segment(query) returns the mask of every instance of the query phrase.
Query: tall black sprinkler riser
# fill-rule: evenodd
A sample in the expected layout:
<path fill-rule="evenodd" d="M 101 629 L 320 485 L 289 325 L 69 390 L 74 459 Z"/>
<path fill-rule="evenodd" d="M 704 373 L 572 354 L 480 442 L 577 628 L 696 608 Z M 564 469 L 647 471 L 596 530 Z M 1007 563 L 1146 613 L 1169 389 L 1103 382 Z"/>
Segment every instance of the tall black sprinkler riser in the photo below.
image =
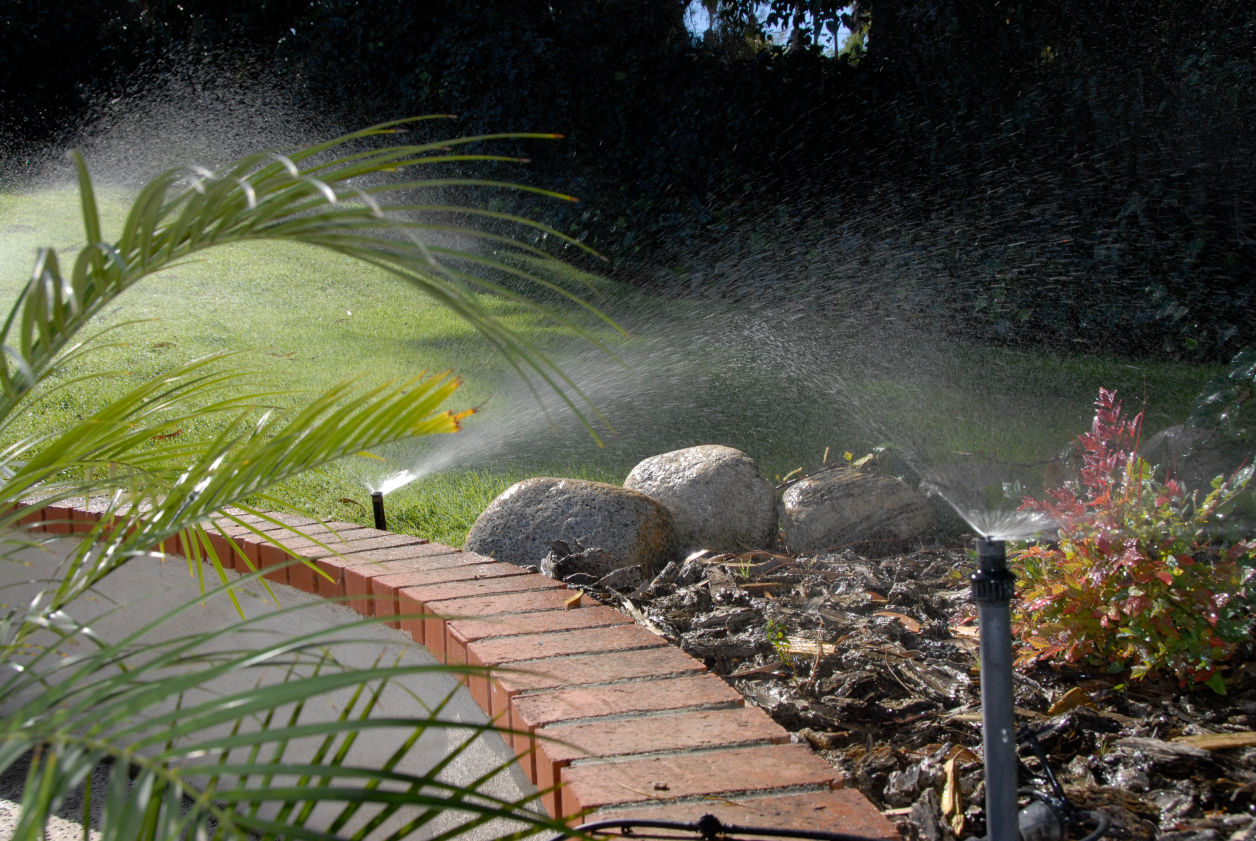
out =
<path fill-rule="evenodd" d="M 1007 565 L 1005 544 L 1002 540 L 982 539 L 977 542 L 977 572 L 971 577 L 972 594 L 978 609 L 980 648 L 980 667 L 987 831 L 987 841 L 1019 841 L 1017 802 L 1017 754 L 1012 681 L 1012 651 L 1010 605 L 1014 592 L 1014 577 Z"/>
<path fill-rule="evenodd" d="M 371 493 L 372 508 L 375 528 L 380 530 L 387 531 L 387 526 L 383 501 L 383 491 L 376 491 Z"/>

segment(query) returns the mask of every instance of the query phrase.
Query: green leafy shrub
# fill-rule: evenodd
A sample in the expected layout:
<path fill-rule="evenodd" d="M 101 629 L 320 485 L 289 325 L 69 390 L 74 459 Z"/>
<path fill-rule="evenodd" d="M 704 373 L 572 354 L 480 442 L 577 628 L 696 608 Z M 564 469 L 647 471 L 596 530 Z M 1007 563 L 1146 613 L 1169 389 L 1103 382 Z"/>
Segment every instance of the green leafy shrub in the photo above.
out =
<path fill-rule="evenodd" d="M 1059 524 L 1056 544 L 1028 546 L 1013 556 L 1020 564 L 1020 594 L 1013 627 L 1028 650 L 1019 662 L 1051 661 L 1104 667 L 1114 673 L 1127 671 L 1134 679 L 1156 673 L 1176 676 L 1181 684 L 1202 683 L 1223 694 L 1226 685 L 1220 668 L 1250 635 L 1256 598 L 1256 539 L 1218 539 L 1218 527 L 1254 475 L 1250 464 L 1227 477 L 1218 476 L 1203 499 L 1171 477 L 1163 477 L 1138 454 L 1143 413 L 1126 418 L 1114 392 L 1100 389 L 1092 430 L 1078 437 L 1083 463 L 1076 479 L 1051 492 L 1046 502 L 1027 497 L 1022 508 L 1043 512 Z"/>
<path fill-rule="evenodd" d="M 1186 425 L 1216 435 L 1221 441 L 1250 446 L 1256 434 L 1256 421 L 1252 397 L 1256 396 L 1256 347 L 1243 349 L 1231 359 L 1225 372 L 1213 378 L 1199 399 Z"/>

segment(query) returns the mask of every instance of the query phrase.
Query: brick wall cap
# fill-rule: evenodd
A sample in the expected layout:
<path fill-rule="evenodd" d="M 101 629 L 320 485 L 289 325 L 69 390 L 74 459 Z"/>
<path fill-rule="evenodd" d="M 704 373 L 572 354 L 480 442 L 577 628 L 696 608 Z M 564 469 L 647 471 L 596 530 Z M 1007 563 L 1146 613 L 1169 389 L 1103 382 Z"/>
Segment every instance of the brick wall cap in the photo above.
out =
<path fill-rule="evenodd" d="M 277 513 L 272 519 L 317 536 L 333 536 L 342 555 L 329 554 L 313 541 L 293 536 L 290 547 L 334 577 L 335 585 L 310 572 L 302 588 L 333 599 L 355 591 L 391 598 L 411 597 L 431 615 L 427 621 L 400 623 L 441 637 L 422 642 L 441 658 L 461 652 L 469 661 L 508 667 L 469 677 L 473 697 L 489 712 L 517 729 L 510 740 L 533 781 L 562 784 L 542 798 L 548 809 L 574 822 L 576 813 L 593 813 L 593 819 L 658 817 L 695 820 L 708 812 L 732 824 L 837 830 L 883 841 L 898 838 L 891 824 L 857 790 L 843 789 L 835 769 L 803 745 L 789 743 L 787 733 L 696 660 L 616 611 L 587 598 L 575 606 L 565 585 L 478 554 L 362 526 Z M 273 538 L 293 533 L 257 515 L 238 512 L 239 523 L 221 517 L 205 525 L 211 535 L 225 534 L 256 558 Z M 32 529 L 52 531 L 99 519 L 108 506 L 83 500 L 48 506 Z M 17 505 L 38 512 L 42 501 L 31 498 Z M 539 737 L 533 753 L 528 731 Z M 431 582 L 404 587 L 406 580 Z"/>

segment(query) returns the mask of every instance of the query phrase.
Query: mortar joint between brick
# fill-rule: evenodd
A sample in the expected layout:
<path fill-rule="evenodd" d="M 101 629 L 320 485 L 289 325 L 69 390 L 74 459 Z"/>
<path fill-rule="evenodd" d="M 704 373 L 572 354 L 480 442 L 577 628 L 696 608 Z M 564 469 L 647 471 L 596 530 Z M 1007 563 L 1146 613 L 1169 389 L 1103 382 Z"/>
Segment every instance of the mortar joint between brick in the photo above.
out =
<path fill-rule="evenodd" d="M 510 668 L 520 671 L 525 671 L 529 668 L 527 664 L 544 663 L 576 657 L 587 657 L 591 652 L 583 651 L 569 654 L 563 654 L 550 656 L 534 657 L 518 660 L 510 660 L 508 666 L 504 664 L 494 665 L 494 669 Z M 667 647 L 667 642 L 656 646 L 613 648 L 599 649 L 596 654 L 613 654 L 644 651 Z M 477 640 L 467 645 L 469 652 L 481 640 Z"/>
<path fill-rule="evenodd" d="M 625 713 L 611 713 L 607 715 L 590 715 L 584 718 L 566 718 L 558 722 L 547 724 L 543 727 L 564 727 L 570 724 L 582 724 L 593 718 L 601 722 L 624 722 L 624 720 L 636 720 L 640 718 L 672 718 L 689 713 L 706 712 L 723 709 L 745 709 L 745 705 L 733 700 L 717 700 L 706 704 L 691 704 L 686 707 L 679 707 L 672 709 L 640 709 Z M 516 694 L 516 699 L 522 696 Z M 786 732 L 781 727 L 781 733 Z"/>
<path fill-rule="evenodd" d="M 741 749 L 749 747 L 769 747 L 777 743 L 761 738 L 748 738 L 744 740 L 722 743 L 715 749 L 696 749 L 692 748 L 676 749 L 665 749 L 627 754 L 618 754 L 611 756 L 602 756 L 572 757 L 569 761 L 570 766 L 575 767 L 618 763 L 657 758 L 684 756 L 710 752 L 723 749 Z M 536 736 L 539 741 L 544 741 L 548 734 Z M 553 737 L 559 741 L 561 737 Z"/>
<path fill-rule="evenodd" d="M 596 624 L 580 626 L 576 628 L 562 629 L 549 633 L 561 633 L 569 630 L 574 631 L 592 630 L 621 627 L 627 624 L 623 622 L 607 621 Z M 476 643 L 500 640 L 506 638 L 530 634 L 535 632 L 513 632 L 477 637 L 469 642 Z M 484 621 L 483 617 L 440 617 L 446 621 Z M 529 615 L 527 614 L 510 614 L 514 615 Z"/>
<path fill-rule="evenodd" d="M 646 651 L 658 648 L 667 648 L 671 643 L 659 637 L 659 645 L 630 645 L 625 648 L 599 648 L 597 654 L 624 654 L 630 651 Z M 549 656 L 533 656 L 525 660 L 510 660 L 511 667 L 517 664 L 528 663 L 535 663 L 539 660 L 551 661 L 564 659 L 570 656 L 588 656 L 590 651 L 576 651 L 570 654 L 557 654 Z M 467 642 L 467 651 L 472 650 L 484 640 L 478 639 Z M 620 628 L 620 625 L 610 625 L 610 628 Z M 520 667 L 525 669 L 529 667 Z"/>
<path fill-rule="evenodd" d="M 559 726 L 576 725 L 591 723 L 606 723 L 618 721 L 657 718 L 664 718 L 686 713 L 725 710 L 739 710 L 745 708 L 733 700 L 715 702 L 691 704 L 683 707 L 653 710 L 644 710 L 585 716 L 578 718 L 572 718 L 548 723 L 541 726 L 546 728 Z M 752 740 L 757 742 L 763 740 Z"/>
<path fill-rule="evenodd" d="M 611 756 L 572 758 L 570 765 L 575 766 L 617 764 L 628 763 L 650 758 L 712 755 L 728 750 L 750 747 L 773 747 L 781 744 L 760 738 L 733 743 L 724 743 L 714 746 L 658 750 L 647 752 Z M 834 769 L 834 779 L 841 779 L 841 773 Z"/>
<path fill-rule="evenodd" d="M 705 806 L 708 812 L 713 804 L 718 805 L 725 795 L 730 802 L 735 797 L 736 801 L 769 800 L 780 797 L 813 794 L 823 794 L 835 790 L 835 786 L 829 786 L 817 784 L 803 784 L 766 789 L 748 790 L 730 790 L 725 792 L 670 798 L 659 797 L 641 801 L 633 801 L 606 805 L 589 814 L 583 816 L 579 820 L 590 822 L 598 819 L 599 814 L 616 814 L 657 809 L 662 806 L 679 810 Z"/>
<path fill-rule="evenodd" d="M 622 686 L 675 679 L 679 677 L 702 674 L 712 674 L 705 670 L 705 672 L 672 673 L 653 675 L 628 677 L 619 679 L 566 684 L 556 687 L 549 687 L 520 689 L 511 697 L 520 698 L 566 690 L 615 686 Z M 515 668 L 515 664 L 511 663 L 509 667 L 505 666 L 494 667 L 494 671 L 506 673 Z M 555 660 L 573 658 L 587 655 L 573 654 L 549 658 Z"/>

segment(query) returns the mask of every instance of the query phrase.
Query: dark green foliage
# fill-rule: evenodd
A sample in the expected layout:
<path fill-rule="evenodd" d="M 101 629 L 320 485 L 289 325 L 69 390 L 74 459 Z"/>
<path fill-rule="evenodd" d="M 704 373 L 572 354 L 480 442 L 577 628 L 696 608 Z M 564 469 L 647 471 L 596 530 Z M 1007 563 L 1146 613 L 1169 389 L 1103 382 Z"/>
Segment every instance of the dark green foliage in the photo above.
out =
<path fill-rule="evenodd" d="M 38 166 L 39 154 L 50 146 L 57 154 L 76 141 L 84 125 L 108 116 L 119 102 L 129 97 L 143 97 L 170 76 L 188 77 L 209 67 L 241 76 L 244 67 L 269 73 L 277 45 L 291 35 L 290 24 L 308 4 L 295 0 L 189 0 L 185 2 L 112 0 L 46 3 L 35 0 L 5 0 L 0 11 L 0 186 L 19 182 Z"/>
<path fill-rule="evenodd" d="M 1256 432 L 1256 421 L 1253 417 L 1256 404 L 1256 348 L 1246 348 L 1233 358 L 1225 372 L 1213 379 L 1205 393 L 1200 396 L 1188 421 L 1190 427 L 1217 434 L 1222 439 L 1250 446 L 1253 436 Z"/>
<path fill-rule="evenodd" d="M 602 251 L 626 280 L 659 283 L 659 264 L 676 269 L 682 286 L 724 292 L 730 278 L 695 283 L 684 265 L 710 270 L 703 246 L 753 239 L 760 255 L 785 250 L 799 229 L 818 229 L 854 243 L 848 260 L 796 285 L 828 307 L 875 300 L 886 314 L 1003 341 L 1221 360 L 1256 340 L 1256 138 L 1256 7 L 1240 3 L 1187 3 L 1182 0 L 1012 0 L 867 0 L 852 7 L 834 0 L 725 0 L 718 30 L 704 40 L 685 31 L 682 0 L 606 0 L 602 2 L 307 0 L 153 3 L 110 0 L 97 4 L 8 3 L 0 18 L 6 61 L 0 63 L 0 137 L 12 162 L 15 138 L 54 141 L 119 94 L 144 90 L 148 80 L 210 60 L 230 69 L 246 66 L 289 80 L 305 110 L 338 125 L 357 125 L 417 113 L 456 113 L 463 133 L 503 130 L 562 132 L 568 140 L 532 154 L 536 178 L 584 199 L 558 219 L 559 227 Z M 822 56 L 815 35 L 841 26 L 868 28 L 866 42 L 850 57 Z M 793 29 L 790 49 L 770 47 L 758 37 L 763 23 Z M 882 259 L 893 250 L 908 267 Z"/>

